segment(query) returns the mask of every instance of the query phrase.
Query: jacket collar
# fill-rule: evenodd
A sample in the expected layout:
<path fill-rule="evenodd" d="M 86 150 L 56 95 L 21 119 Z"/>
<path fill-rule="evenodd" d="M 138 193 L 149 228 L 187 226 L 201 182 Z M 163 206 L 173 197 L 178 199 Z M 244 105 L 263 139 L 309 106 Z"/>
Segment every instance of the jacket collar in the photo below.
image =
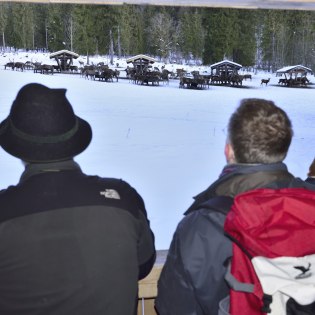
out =
<path fill-rule="evenodd" d="M 269 185 L 275 182 L 285 182 L 287 183 L 293 179 L 293 175 L 288 172 L 287 166 L 283 163 L 273 163 L 271 164 L 231 164 L 224 167 L 218 179 L 204 191 L 194 197 L 195 200 L 185 213 L 186 214 L 200 207 L 201 204 L 216 196 L 228 196 L 233 197 L 238 194 L 247 191 L 251 189 L 267 187 Z"/>
<path fill-rule="evenodd" d="M 49 163 L 32 163 L 26 164 L 25 169 L 21 176 L 20 181 L 21 182 L 22 182 L 35 175 L 50 172 L 72 171 L 81 171 L 80 167 L 75 161 L 71 159 L 71 160 Z"/>
<path fill-rule="evenodd" d="M 220 178 L 232 173 L 233 174 L 237 173 L 242 174 L 248 174 L 253 173 L 259 171 L 284 171 L 288 171 L 287 167 L 284 163 L 280 162 L 279 163 L 263 164 L 229 164 L 224 167 L 219 177 Z"/>

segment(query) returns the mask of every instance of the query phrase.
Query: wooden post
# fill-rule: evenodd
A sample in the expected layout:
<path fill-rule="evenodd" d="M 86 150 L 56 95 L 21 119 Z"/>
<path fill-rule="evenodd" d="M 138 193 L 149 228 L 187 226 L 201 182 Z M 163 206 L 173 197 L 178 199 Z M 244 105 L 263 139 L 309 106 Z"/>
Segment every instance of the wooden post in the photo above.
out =
<path fill-rule="evenodd" d="M 167 250 L 158 250 L 157 253 L 157 258 L 153 268 L 150 273 L 147 277 L 139 281 L 139 289 L 138 294 L 139 298 L 138 303 L 138 315 L 143 315 L 141 314 L 150 315 L 158 315 L 155 311 L 154 306 L 155 299 L 157 295 L 157 283 L 159 278 L 166 259 L 167 254 Z"/>

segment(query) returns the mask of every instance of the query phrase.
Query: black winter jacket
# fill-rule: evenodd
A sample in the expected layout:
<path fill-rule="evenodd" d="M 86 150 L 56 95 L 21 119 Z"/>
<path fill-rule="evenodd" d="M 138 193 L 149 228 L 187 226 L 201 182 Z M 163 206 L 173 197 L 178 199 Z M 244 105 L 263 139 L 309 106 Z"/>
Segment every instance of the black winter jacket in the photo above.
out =
<path fill-rule="evenodd" d="M 295 178 L 287 170 L 286 166 L 282 163 L 264 165 L 229 165 L 224 168 L 220 178 L 207 189 L 196 197 L 191 207 L 185 212 L 185 216 L 179 224 L 174 234 L 165 265 L 158 283 L 158 296 L 156 300 L 156 307 L 160 315 L 218 315 L 218 302 L 227 295 L 229 290 L 224 280 L 224 276 L 226 271 L 225 262 L 232 254 L 232 243 L 224 234 L 223 226 L 226 216 L 221 208 L 225 206 L 216 201 L 221 200 L 215 196 L 228 196 L 233 197 L 238 194 L 252 189 L 266 187 L 272 188 L 295 187 L 303 187 L 309 185 L 303 181 Z"/>
<path fill-rule="evenodd" d="M 122 180 L 101 178 L 96 176 L 88 176 L 82 173 L 78 165 L 71 160 L 57 163 L 28 165 L 17 186 L 12 186 L 0 193 L 0 315 L 102 315 L 106 314 L 125 315 L 133 315 L 136 307 L 138 287 L 138 280 L 146 276 L 152 268 L 155 258 L 154 238 L 150 228 L 143 200 L 131 186 Z"/>

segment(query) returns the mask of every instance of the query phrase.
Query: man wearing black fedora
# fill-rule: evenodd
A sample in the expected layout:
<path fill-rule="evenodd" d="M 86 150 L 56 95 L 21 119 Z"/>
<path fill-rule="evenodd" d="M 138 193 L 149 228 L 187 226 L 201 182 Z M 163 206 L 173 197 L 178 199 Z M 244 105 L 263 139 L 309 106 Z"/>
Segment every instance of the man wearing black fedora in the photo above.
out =
<path fill-rule="evenodd" d="M 22 87 L 13 103 L 9 115 L 0 125 L 0 140 L 2 149 L 25 162 L 25 169 L 18 184 L 0 192 L 0 315 L 129 315 L 135 314 L 139 279 L 149 274 L 155 259 L 154 237 L 149 224 L 143 200 L 133 187 L 122 180 L 85 175 L 73 158 L 86 149 L 92 138 L 92 132 L 89 123 L 74 114 L 72 107 L 65 95 L 66 89 L 51 89 L 40 84 L 31 83 Z"/>

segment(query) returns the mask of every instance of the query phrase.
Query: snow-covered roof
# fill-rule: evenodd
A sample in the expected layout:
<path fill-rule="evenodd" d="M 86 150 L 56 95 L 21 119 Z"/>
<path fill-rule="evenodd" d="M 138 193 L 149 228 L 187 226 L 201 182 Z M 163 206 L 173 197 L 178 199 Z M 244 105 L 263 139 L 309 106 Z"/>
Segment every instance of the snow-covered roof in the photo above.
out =
<path fill-rule="evenodd" d="M 155 59 L 146 55 L 140 54 L 133 57 L 131 57 L 125 60 L 127 61 L 125 62 L 129 63 L 134 62 L 138 60 L 142 60 L 140 59 L 147 61 L 151 63 L 154 63 L 155 61 Z"/>
<path fill-rule="evenodd" d="M 50 58 L 54 58 L 60 55 L 69 55 L 75 58 L 78 58 L 79 56 L 79 55 L 71 51 L 67 50 L 61 50 L 50 54 Z"/>
<path fill-rule="evenodd" d="M 313 73 L 313 71 L 311 69 L 301 65 L 293 65 L 295 66 L 290 66 L 284 67 L 276 71 L 278 73 L 282 73 L 299 72 L 306 72 Z"/>
<path fill-rule="evenodd" d="M 242 69 L 242 65 L 239 64 L 228 60 L 225 60 L 221 61 L 211 65 L 210 67 L 211 69 L 216 68 L 222 65 L 230 65 L 240 69 L 241 67 Z"/>

